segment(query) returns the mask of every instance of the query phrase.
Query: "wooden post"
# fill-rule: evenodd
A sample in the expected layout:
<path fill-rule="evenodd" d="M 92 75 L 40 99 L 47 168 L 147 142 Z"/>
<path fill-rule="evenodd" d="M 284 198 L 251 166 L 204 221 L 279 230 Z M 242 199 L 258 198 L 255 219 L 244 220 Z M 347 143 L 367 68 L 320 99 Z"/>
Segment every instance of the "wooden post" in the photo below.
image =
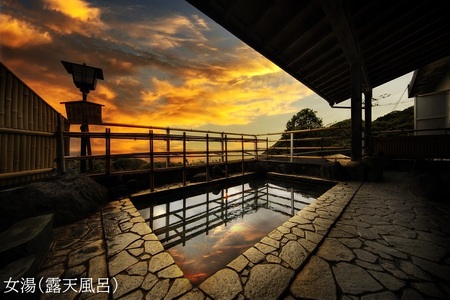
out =
<path fill-rule="evenodd" d="M 366 152 L 367 155 L 372 155 L 373 150 L 372 145 L 372 94 L 372 90 L 371 90 L 364 92 L 365 106 L 365 135 L 364 139 Z"/>
<path fill-rule="evenodd" d="M 352 83 L 351 92 L 351 125 L 352 129 L 351 138 L 351 161 L 359 163 L 361 162 L 362 154 L 362 66 L 358 63 L 353 63 L 351 67 L 351 85 Z"/>
<path fill-rule="evenodd" d="M 62 174 L 64 174 L 66 170 L 64 152 L 65 154 L 64 145 L 64 134 L 63 136 L 64 128 L 64 123 L 63 118 L 61 114 L 58 114 L 57 123 L 56 139 L 57 143 L 56 145 L 57 151 L 57 171 Z"/>
<path fill-rule="evenodd" d="M 206 134 L 206 181 L 209 182 L 210 180 L 209 162 L 209 134 Z"/>
<path fill-rule="evenodd" d="M 268 162 L 269 158 L 269 144 L 268 137 L 266 137 L 266 162 Z"/>
<path fill-rule="evenodd" d="M 6 95 L 6 78 L 7 80 L 6 70 L 1 64 L 0 67 L 0 127 L 5 127 L 5 113 Z"/>
<path fill-rule="evenodd" d="M 149 130 L 149 134 L 150 160 L 150 191 L 153 192 L 154 190 L 154 147 L 153 134 L 153 130 Z"/>
<path fill-rule="evenodd" d="M 183 132 L 183 166 L 183 186 L 186 186 L 187 177 L 186 162 L 186 132 Z"/>
<path fill-rule="evenodd" d="M 170 128 L 167 128 L 166 131 L 167 138 L 166 141 L 166 150 L 167 154 L 166 159 L 166 168 L 169 168 L 170 166 Z"/>
<path fill-rule="evenodd" d="M 294 134 L 292 131 L 290 134 L 290 162 L 293 162 L 294 145 Z"/>
<path fill-rule="evenodd" d="M 225 149 L 224 144 L 225 139 L 224 138 L 224 134 L 222 131 L 221 136 L 221 154 L 222 152 L 221 159 L 222 164 L 224 161 L 224 153 Z"/>
<path fill-rule="evenodd" d="M 225 135 L 223 140 L 224 142 L 225 161 L 225 173 L 227 179 L 228 177 L 228 151 L 227 147 L 228 149 L 227 142 L 227 135 Z"/>
<path fill-rule="evenodd" d="M 245 173 L 245 166 L 244 153 L 245 149 L 244 142 L 244 137 L 242 133 L 241 138 L 241 147 L 242 151 L 241 155 L 242 163 L 241 169 L 242 167 L 242 175 L 246 174 Z"/>
<path fill-rule="evenodd" d="M 255 160 L 258 160 L 259 156 L 258 149 L 258 138 L 255 134 Z"/>
<path fill-rule="evenodd" d="M 111 173 L 111 135 L 110 128 L 106 128 L 105 131 L 105 157 L 106 155 L 105 162 L 105 172 L 108 177 Z"/>

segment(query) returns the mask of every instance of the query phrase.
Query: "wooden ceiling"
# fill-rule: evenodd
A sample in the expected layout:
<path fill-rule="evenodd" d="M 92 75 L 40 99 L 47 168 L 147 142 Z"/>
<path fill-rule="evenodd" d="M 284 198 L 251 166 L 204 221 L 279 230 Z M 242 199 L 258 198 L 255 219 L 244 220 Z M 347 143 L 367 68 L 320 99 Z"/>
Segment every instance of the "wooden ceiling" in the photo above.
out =
<path fill-rule="evenodd" d="M 360 64 L 363 72 L 363 88 L 369 90 L 450 55 L 450 1 L 370 0 L 355 0 L 351 1 L 339 0 L 186 0 L 251 47 L 262 54 L 312 90 L 332 105 L 351 98 L 351 64 Z"/>

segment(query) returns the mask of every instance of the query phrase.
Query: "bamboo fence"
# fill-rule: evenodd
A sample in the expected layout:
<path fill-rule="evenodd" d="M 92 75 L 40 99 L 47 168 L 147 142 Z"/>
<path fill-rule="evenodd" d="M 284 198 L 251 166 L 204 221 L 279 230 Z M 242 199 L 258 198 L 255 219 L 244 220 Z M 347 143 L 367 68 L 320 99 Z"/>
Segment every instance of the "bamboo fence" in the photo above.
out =
<path fill-rule="evenodd" d="M 56 168 L 57 146 L 55 134 L 59 118 L 62 118 L 60 114 L 48 104 L 4 65 L 0 62 L 0 188 L 15 186 L 45 177 Z"/>

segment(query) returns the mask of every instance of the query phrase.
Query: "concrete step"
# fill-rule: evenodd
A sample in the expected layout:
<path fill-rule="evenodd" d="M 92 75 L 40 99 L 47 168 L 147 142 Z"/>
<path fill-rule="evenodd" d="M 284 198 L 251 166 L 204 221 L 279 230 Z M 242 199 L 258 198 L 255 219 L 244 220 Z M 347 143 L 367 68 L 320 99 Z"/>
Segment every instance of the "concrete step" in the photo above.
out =
<path fill-rule="evenodd" d="M 37 273 L 46 256 L 53 238 L 53 214 L 48 214 L 22 220 L 14 224 L 4 231 L 0 233 L 0 272 L 2 281 L 11 278 L 15 280 L 19 279 L 24 276 L 29 277 L 34 277 Z M 4 289 L 4 285 L 0 285 L 0 290 Z"/>

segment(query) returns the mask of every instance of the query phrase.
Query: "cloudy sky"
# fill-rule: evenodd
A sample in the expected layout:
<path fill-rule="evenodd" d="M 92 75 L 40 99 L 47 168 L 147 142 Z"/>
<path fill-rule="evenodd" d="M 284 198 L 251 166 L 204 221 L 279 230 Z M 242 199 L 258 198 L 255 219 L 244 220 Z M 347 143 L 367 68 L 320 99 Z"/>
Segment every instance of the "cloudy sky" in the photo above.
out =
<path fill-rule="evenodd" d="M 89 95 L 88 100 L 104 104 L 103 121 L 110 122 L 253 133 L 264 133 L 284 130 L 287 121 L 298 111 L 307 107 L 317 111 L 326 125 L 350 117 L 350 110 L 333 109 L 322 99 L 183 0 L 132 0 L 128 1 L 112 0 L 0 0 L 0 61 L 4 64 L 51 105 L 65 115 L 65 108 L 60 102 L 81 99 L 80 94 L 62 65 L 61 60 L 90 65 L 103 69 L 105 81 L 99 81 L 96 90 Z M 373 112 L 375 118 L 391 111 L 398 101 L 398 111 L 413 104 L 403 92 L 411 78 L 411 73 L 374 90 L 374 98 L 380 99 Z"/>

